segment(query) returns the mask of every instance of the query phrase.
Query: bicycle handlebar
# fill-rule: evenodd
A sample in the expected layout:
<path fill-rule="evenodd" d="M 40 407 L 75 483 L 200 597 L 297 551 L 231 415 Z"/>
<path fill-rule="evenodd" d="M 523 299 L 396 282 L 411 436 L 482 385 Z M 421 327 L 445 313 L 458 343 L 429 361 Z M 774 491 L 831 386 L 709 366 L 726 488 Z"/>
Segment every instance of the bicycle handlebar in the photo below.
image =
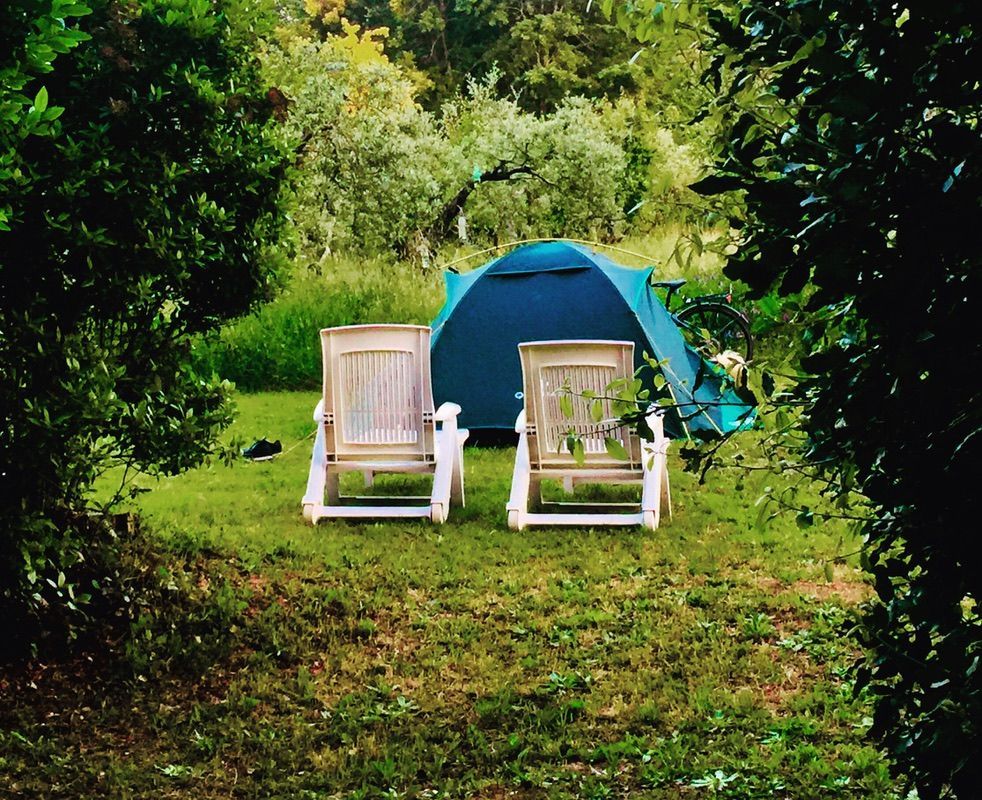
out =
<path fill-rule="evenodd" d="M 664 288 L 672 290 L 676 290 L 687 283 L 687 279 L 674 279 L 670 280 L 651 281 L 651 285 L 656 288 Z"/>

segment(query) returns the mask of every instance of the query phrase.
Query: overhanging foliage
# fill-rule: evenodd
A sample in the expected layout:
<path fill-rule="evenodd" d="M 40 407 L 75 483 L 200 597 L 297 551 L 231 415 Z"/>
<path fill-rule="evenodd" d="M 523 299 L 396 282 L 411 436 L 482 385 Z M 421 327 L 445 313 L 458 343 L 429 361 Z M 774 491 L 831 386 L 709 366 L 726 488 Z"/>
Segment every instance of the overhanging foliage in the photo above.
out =
<path fill-rule="evenodd" d="M 785 402 L 801 412 L 799 428 L 808 436 L 801 457 L 826 474 L 832 494 L 863 493 L 875 510 L 865 529 L 867 563 L 880 598 L 864 619 L 870 658 L 858 675 L 878 696 L 875 730 L 924 799 L 942 796 L 974 797 L 982 783 L 982 766 L 977 758 L 982 701 L 978 664 L 982 649 L 982 624 L 978 611 L 980 580 L 974 560 L 978 505 L 974 471 L 980 457 L 979 342 L 978 334 L 980 153 L 977 9 L 968 2 L 899 4 L 875 0 L 845 4 L 823 0 L 776 3 L 753 0 L 703 9 L 700 3 L 639 2 L 616 12 L 624 27 L 647 34 L 653 26 L 682 25 L 700 30 L 709 62 L 703 77 L 718 96 L 704 112 L 715 117 L 722 131 L 715 175 L 697 187 L 705 193 L 738 189 L 742 202 L 731 220 L 743 240 L 727 271 L 763 294 L 773 288 L 784 298 L 808 290 L 799 377 Z"/>
<path fill-rule="evenodd" d="M 247 310 L 265 291 L 276 259 L 274 247 L 282 220 L 278 190 L 286 168 L 285 153 L 268 121 L 270 108 L 257 82 L 249 44 L 257 19 L 236 3 L 55 3 L 49 15 L 27 0 L 4 6 L 0 152 L 5 205 L 0 243 L 0 401 L 6 413 L 0 432 L 0 464 L 6 501 L 0 511 L 0 586 L 5 646 L 34 641 L 37 633 L 26 621 L 62 613 L 75 618 L 89 598 L 108 589 L 98 570 L 100 534 L 87 520 L 92 482 L 109 465 L 168 475 L 202 462 L 231 413 L 223 386 L 195 375 L 188 365 L 191 337 Z M 66 27 L 63 18 L 82 15 L 82 22 Z"/>

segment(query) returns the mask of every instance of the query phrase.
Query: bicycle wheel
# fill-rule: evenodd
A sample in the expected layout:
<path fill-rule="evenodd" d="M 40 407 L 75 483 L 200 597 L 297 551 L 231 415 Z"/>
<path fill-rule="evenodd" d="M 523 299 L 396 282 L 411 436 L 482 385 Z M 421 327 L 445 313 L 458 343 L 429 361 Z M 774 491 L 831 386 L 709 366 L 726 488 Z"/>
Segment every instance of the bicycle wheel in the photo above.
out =
<path fill-rule="evenodd" d="M 739 354 L 747 361 L 751 360 L 753 353 L 753 343 L 748 320 L 740 311 L 724 303 L 710 302 L 694 302 L 680 309 L 675 316 L 689 344 L 698 350 L 706 357 L 711 358 L 729 349 Z"/>

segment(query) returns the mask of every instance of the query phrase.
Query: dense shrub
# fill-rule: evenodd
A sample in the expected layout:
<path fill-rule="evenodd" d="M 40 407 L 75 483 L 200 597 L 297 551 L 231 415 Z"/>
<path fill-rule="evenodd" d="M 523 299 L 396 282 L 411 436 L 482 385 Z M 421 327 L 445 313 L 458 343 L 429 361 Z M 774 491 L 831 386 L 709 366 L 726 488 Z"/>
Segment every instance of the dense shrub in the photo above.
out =
<path fill-rule="evenodd" d="M 704 114 L 719 122 L 720 149 L 716 173 L 698 185 L 707 194 L 738 189 L 743 202 L 728 204 L 743 240 L 726 273 L 744 280 L 778 312 L 801 314 L 800 358 L 777 378 L 790 381 L 776 400 L 790 434 L 772 453 L 780 468 L 817 475 L 848 516 L 850 495 L 864 496 L 870 516 L 862 522 L 865 564 L 875 579 L 877 597 L 863 621 L 868 656 L 857 681 L 877 698 L 874 731 L 923 798 L 977 798 L 982 777 L 978 752 L 982 721 L 982 617 L 974 531 L 979 517 L 975 471 L 982 455 L 978 325 L 980 260 L 976 229 L 982 192 L 979 121 L 982 107 L 978 78 L 978 9 L 970 2 L 924 3 L 741 0 L 705 10 L 702 3 L 604 3 L 641 38 L 673 21 L 697 19 L 710 31 L 704 82 L 717 92 Z M 799 522 L 811 524 L 811 510 L 799 509 Z"/>
<path fill-rule="evenodd" d="M 65 34 L 62 18 L 87 12 L 86 5 L 57 3 L 49 16 L 36 11 L 38 4 L 17 0 L 0 10 L 0 103 L 0 177 L 5 195 L 0 242 L 0 402 L 6 415 L 0 430 L 0 467 L 6 501 L 0 509 L 0 639 L 7 648 L 37 642 L 40 629 L 53 630 L 56 616 L 77 621 L 89 596 L 109 590 L 98 566 L 115 546 L 107 525 L 91 524 L 89 491 L 97 475 L 112 464 L 149 473 L 174 473 L 200 463 L 211 451 L 230 412 L 224 386 L 200 378 L 189 366 L 192 337 L 244 312 L 267 291 L 282 219 L 278 190 L 286 168 L 285 153 L 269 121 L 271 109 L 250 52 L 263 21 L 250 4 L 150 0 L 134 3 L 88 0 L 92 13 Z"/>

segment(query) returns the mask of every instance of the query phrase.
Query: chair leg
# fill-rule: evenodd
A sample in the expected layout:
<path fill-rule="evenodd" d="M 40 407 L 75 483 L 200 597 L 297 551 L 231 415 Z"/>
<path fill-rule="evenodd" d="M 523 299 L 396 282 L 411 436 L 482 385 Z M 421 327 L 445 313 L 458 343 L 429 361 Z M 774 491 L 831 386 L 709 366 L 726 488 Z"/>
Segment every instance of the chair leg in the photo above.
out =
<path fill-rule="evenodd" d="M 543 505 L 542 494 L 542 480 L 536 475 L 530 476 L 529 491 L 529 499 L 528 504 L 530 509 L 534 511 L 540 511 Z"/>
<path fill-rule="evenodd" d="M 373 470 L 363 470 L 363 479 L 365 488 L 372 488 L 374 481 L 374 474 L 375 474 Z"/>
<path fill-rule="evenodd" d="M 451 504 L 465 507 L 464 478 L 463 455 L 463 444 L 467 437 L 468 431 L 458 431 L 457 441 L 457 445 L 454 449 L 454 462 L 452 474 L 451 491 Z"/>
<path fill-rule="evenodd" d="M 506 506 L 508 525 L 511 530 L 522 530 L 525 526 L 525 518 L 528 512 L 529 494 L 531 479 L 530 460 L 527 433 L 521 432 L 516 454 L 510 498 Z"/>
<path fill-rule="evenodd" d="M 305 518 L 312 522 L 311 510 L 313 506 L 323 504 L 324 500 L 325 488 L 327 481 L 327 470 L 325 436 L 323 424 L 318 424 L 310 465 L 306 490 L 302 502 Z"/>
<path fill-rule="evenodd" d="M 331 470 L 329 466 L 326 471 L 326 476 L 325 485 L 328 505 L 336 505 L 340 503 L 340 474 Z"/>
<path fill-rule="evenodd" d="M 661 502 L 667 513 L 670 522 L 672 519 L 672 505 L 671 498 L 669 474 L 667 466 L 667 457 L 663 463 L 663 476 L 661 484 Z"/>
<path fill-rule="evenodd" d="M 657 446 L 643 456 L 642 498 L 641 502 L 642 522 L 643 527 L 653 530 L 657 529 L 660 523 L 660 507 L 663 490 L 663 479 L 665 472 L 664 462 L 665 458 L 664 454 Z"/>
<path fill-rule="evenodd" d="M 453 479 L 456 456 L 458 448 L 456 419 L 452 418 L 441 423 L 441 429 L 436 432 L 435 465 L 431 498 L 431 520 L 435 523 L 443 523 L 447 518 L 451 500 Z"/>

